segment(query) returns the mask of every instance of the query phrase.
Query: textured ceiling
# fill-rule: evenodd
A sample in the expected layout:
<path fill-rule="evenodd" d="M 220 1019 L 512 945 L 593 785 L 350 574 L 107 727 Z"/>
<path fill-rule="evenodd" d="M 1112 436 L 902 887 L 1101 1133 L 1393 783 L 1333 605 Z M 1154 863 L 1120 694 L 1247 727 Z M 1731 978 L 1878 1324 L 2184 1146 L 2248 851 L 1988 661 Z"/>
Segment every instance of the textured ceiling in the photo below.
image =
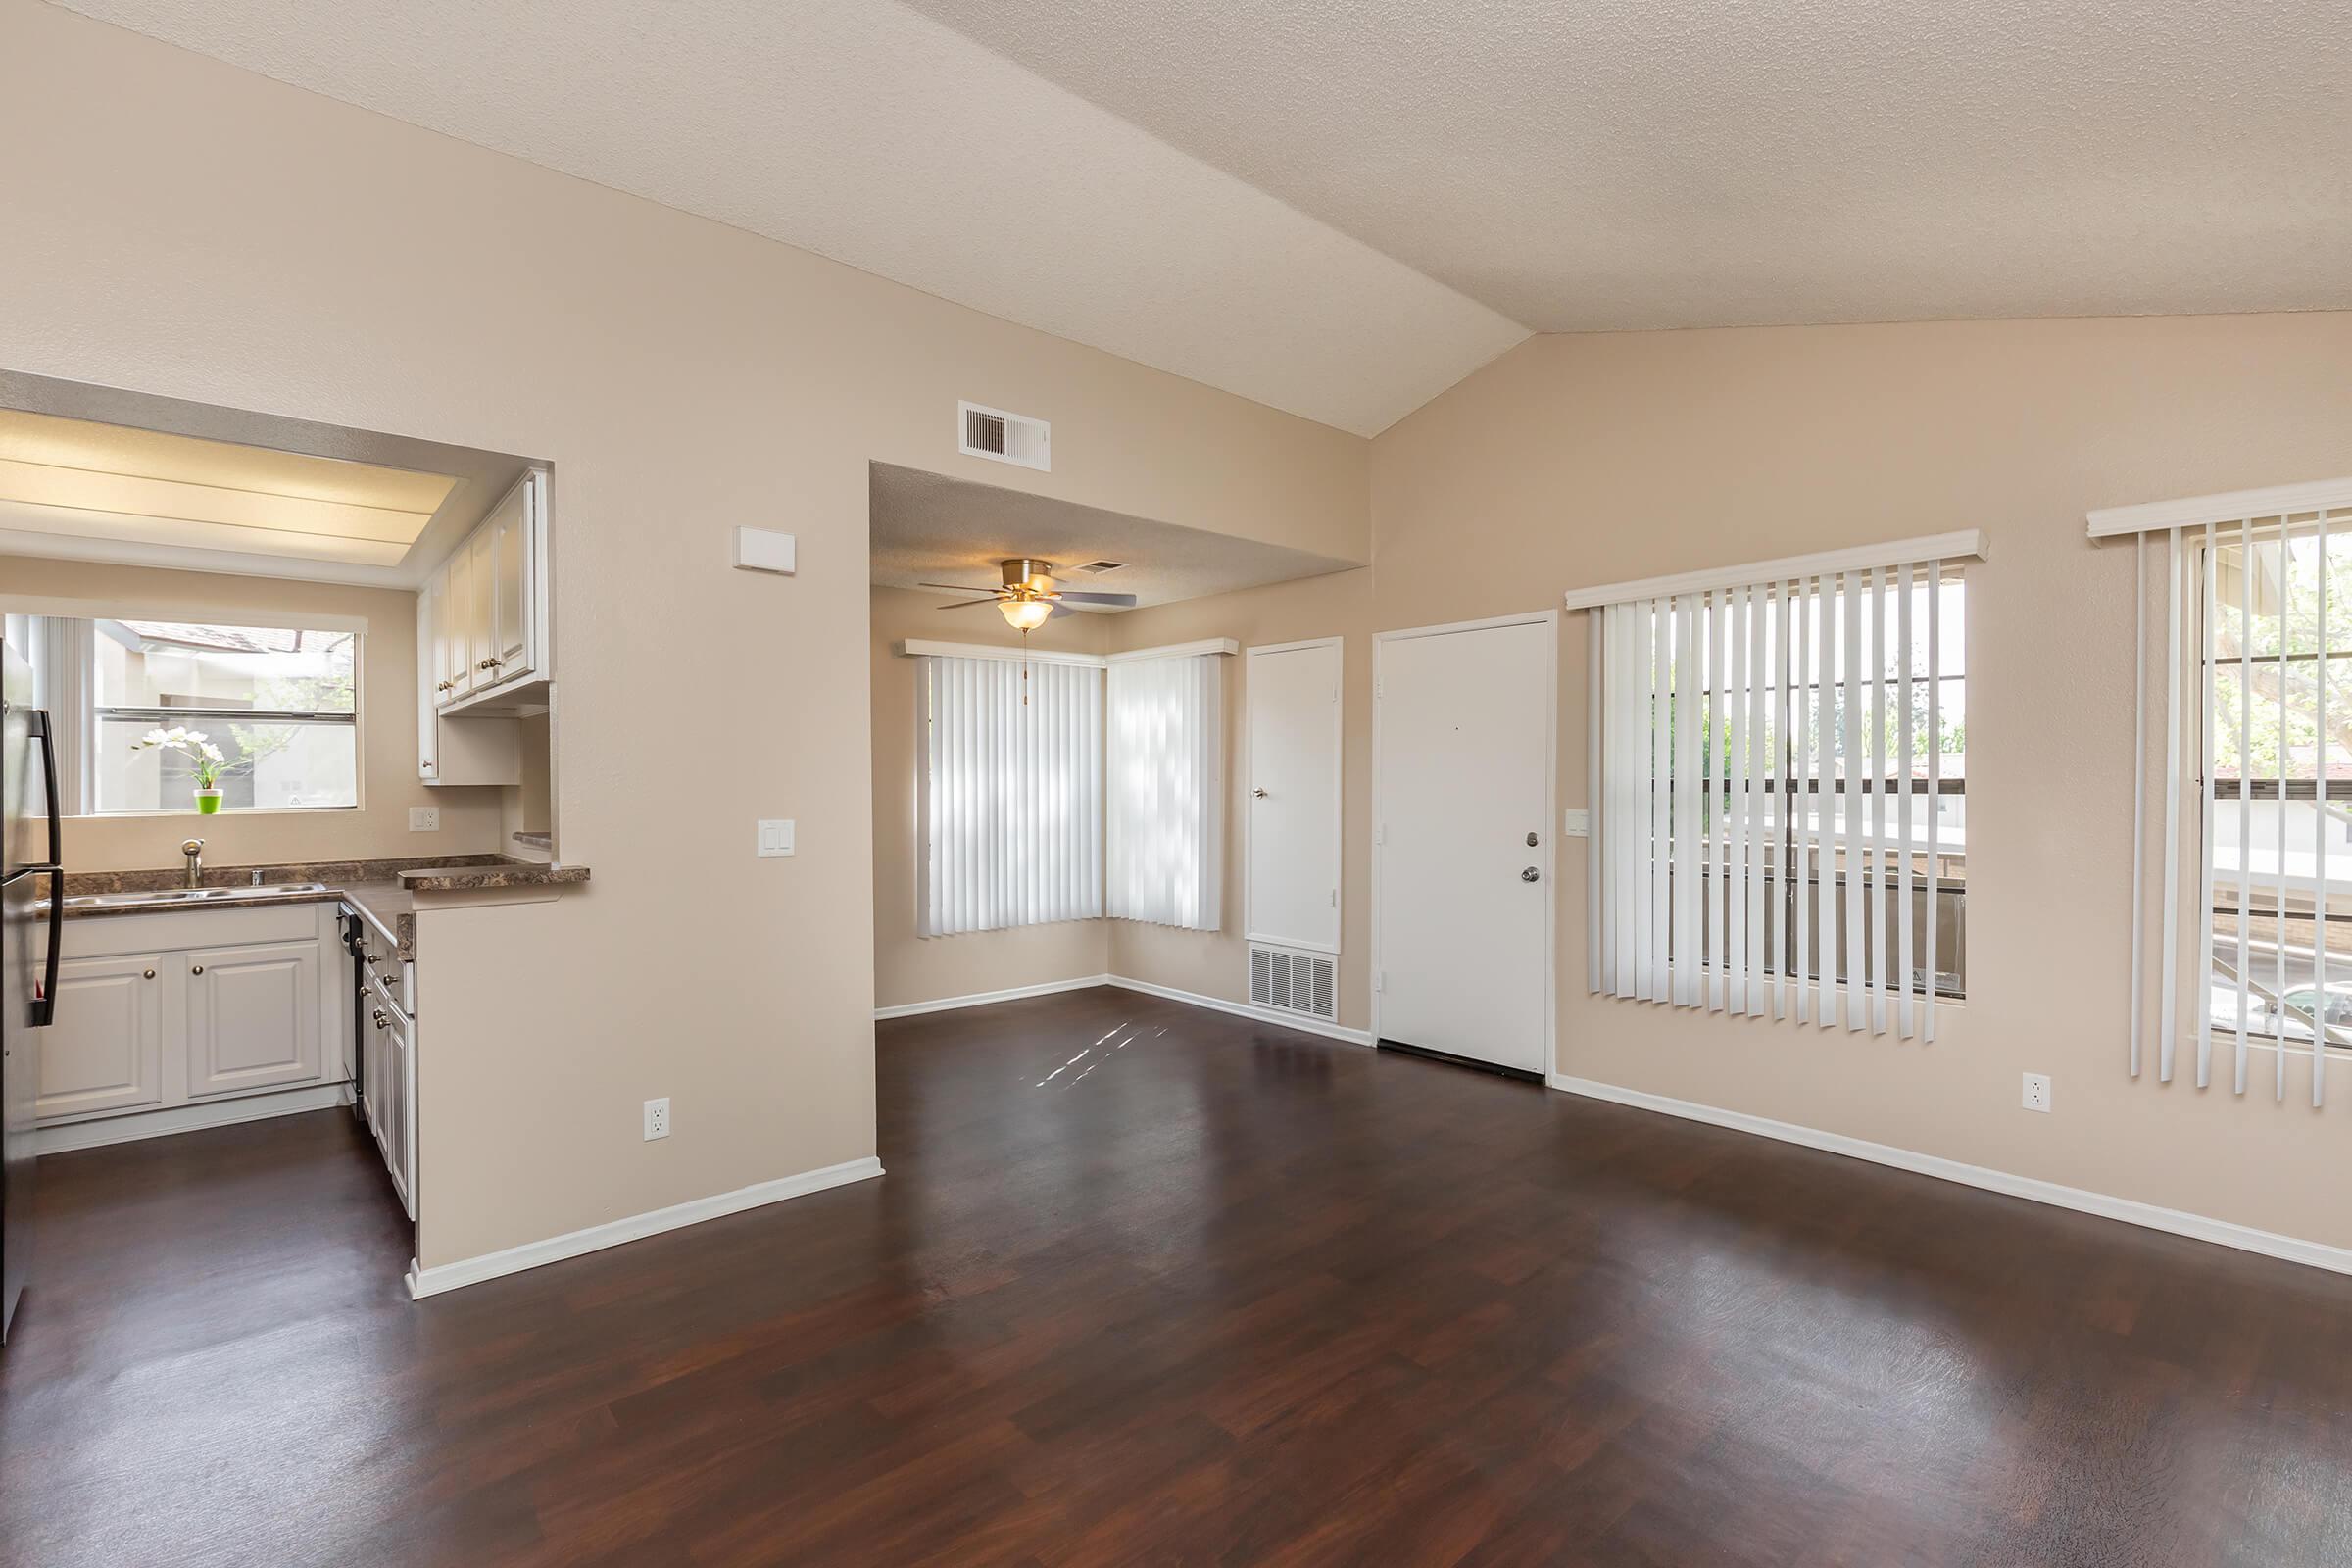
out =
<path fill-rule="evenodd" d="M 350 102 L 822 253 L 933 293 L 1359 433 L 1374 433 L 1535 329 L 1581 330 L 1727 324 L 2352 308 L 2352 5 L 2338 0 L 1306 0 L 1072 5 L 1059 0 L 71 0 L 75 9 Z"/>
<path fill-rule="evenodd" d="M 823 254 L 925 291 L 1363 435 L 1376 432 L 1527 335 L 1516 323 L 889 0 L 73 0 L 74 9 L 311 90 Z"/>
<path fill-rule="evenodd" d="M 2343 0 L 1161 0 L 1151 6 L 1070 6 L 1060 0 L 913 0 L 919 8 L 1211 163 L 1540 331 L 1991 317 L 2222 312 L 2352 305 L 2352 7 Z"/>
<path fill-rule="evenodd" d="M 1353 563 L 878 463 L 870 465 L 871 582 L 910 589 L 925 583 L 967 584 L 984 589 L 1000 583 L 999 562 L 1015 556 L 1054 563 L 1060 587 L 1078 590 L 1136 594 L 1140 608 L 1353 568 Z M 1123 569 L 1097 577 L 1065 569 L 1098 559 L 1123 563 Z M 955 594 L 940 593 L 941 604 L 954 603 Z"/>

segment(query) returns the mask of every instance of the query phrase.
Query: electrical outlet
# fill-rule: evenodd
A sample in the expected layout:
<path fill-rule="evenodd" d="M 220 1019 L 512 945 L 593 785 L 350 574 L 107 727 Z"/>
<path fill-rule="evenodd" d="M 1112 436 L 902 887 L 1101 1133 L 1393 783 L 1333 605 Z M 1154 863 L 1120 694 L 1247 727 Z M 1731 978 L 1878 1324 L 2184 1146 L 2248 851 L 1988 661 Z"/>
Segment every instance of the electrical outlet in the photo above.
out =
<path fill-rule="evenodd" d="M 645 1141 L 666 1138 L 670 1130 L 670 1105 L 667 1098 L 645 1101 L 643 1108 L 643 1137 Z"/>
<path fill-rule="evenodd" d="M 439 830 L 439 808 L 429 807 L 413 807 L 409 808 L 409 829 L 413 832 L 434 832 Z"/>
<path fill-rule="evenodd" d="M 2052 1081 L 2048 1075 L 2026 1072 L 2023 1076 L 2022 1104 L 2024 1109 L 2043 1113 L 2051 1112 Z"/>

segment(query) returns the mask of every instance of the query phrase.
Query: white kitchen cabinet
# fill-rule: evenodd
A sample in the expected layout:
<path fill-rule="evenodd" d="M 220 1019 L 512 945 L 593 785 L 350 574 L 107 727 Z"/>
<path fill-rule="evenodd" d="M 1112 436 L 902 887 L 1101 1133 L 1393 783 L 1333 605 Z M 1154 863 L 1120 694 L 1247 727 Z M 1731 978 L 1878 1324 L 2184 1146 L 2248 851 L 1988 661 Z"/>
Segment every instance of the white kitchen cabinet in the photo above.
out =
<path fill-rule="evenodd" d="M 523 769 L 517 715 L 546 710 L 544 474 L 527 474 L 429 577 L 418 593 L 418 777 L 432 784 L 519 786 Z"/>
<path fill-rule="evenodd" d="M 486 519 L 479 535 L 487 541 L 485 555 L 489 572 L 489 643 L 484 673 L 491 685 L 526 679 L 535 672 L 538 633 L 536 567 L 540 551 L 535 541 L 534 519 L 541 492 L 526 480 Z"/>
<path fill-rule="evenodd" d="M 519 786 L 523 779 L 519 723 L 514 718 L 447 712 L 445 686 L 451 654 L 447 594 L 448 569 L 437 572 L 420 593 L 418 612 L 418 776 L 424 783 L 468 786 Z"/>
<path fill-rule="evenodd" d="M 433 572 L 419 590 L 417 602 L 418 692 L 418 777 L 427 784 L 518 786 L 523 780 L 519 717 L 548 711 L 549 678 L 546 474 L 535 470 L 525 475 Z"/>
<path fill-rule="evenodd" d="M 246 908 L 193 908 L 67 920 L 56 1017 L 40 1034 L 42 1066 L 36 1115 L 44 1152 L 185 1130 L 236 1115 L 245 1097 L 307 1096 L 298 1107 L 324 1103 L 348 1077 L 353 1002 L 337 906 L 303 904 Z"/>
<path fill-rule="evenodd" d="M 455 651 L 463 665 L 457 673 L 460 696 L 487 689 L 497 679 L 493 652 L 497 638 L 492 616 L 496 595 L 495 563 L 491 530 L 487 521 L 468 538 L 463 550 L 466 563 L 464 575 L 466 593 L 463 614 L 464 647 Z"/>
<path fill-rule="evenodd" d="M 416 646 L 418 692 L 418 772 L 423 782 L 438 782 L 439 753 L 439 714 L 442 693 L 440 636 L 445 620 L 441 606 L 446 573 L 437 571 L 419 591 Z"/>
<path fill-rule="evenodd" d="M 438 603 L 435 642 L 439 679 L 436 688 L 439 706 L 446 708 L 463 700 L 471 691 L 476 603 L 473 587 L 473 555 L 470 538 L 437 570 Z"/>
<path fill-rule="evenodd" d="M 69 959 L 61 963 L 54 1022 L 40 1034 L 36 1118 L 47 1119 L 152 1107 L 164 1102 L 162 955 L 133 954 L 124 956 Z"/>
<path fill-rule="evenodd" d="M 416 1090 L 413 1020 L 396 1004 L 379 981 L 368 992 L 369 1032 L 366 1049 L 368 1123 L 393 1183 L 410 1217 L 415 1217 L 415 1113 Z"/>
<path fill-rule="evenodd" d="M 187 1093 L 191 1100 L 318 1080 L 320 1074 L 323 1047 L 319 999 L 321 950 L 318 940 L 198 950 L 182 956 L 186 984 Z"/>

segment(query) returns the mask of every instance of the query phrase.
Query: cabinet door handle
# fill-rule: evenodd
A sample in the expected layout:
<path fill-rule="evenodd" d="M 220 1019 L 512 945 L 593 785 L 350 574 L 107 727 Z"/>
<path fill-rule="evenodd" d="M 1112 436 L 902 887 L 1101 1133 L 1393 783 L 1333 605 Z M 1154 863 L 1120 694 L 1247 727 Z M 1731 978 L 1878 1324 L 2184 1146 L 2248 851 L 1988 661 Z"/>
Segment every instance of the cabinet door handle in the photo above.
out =
<path fill-rule="evenodd" d="M 148 968 L 143 971 L 143 978 L 150 980 L 156 978 L 156 970 L 152 968 Z"/>
<path fill-rule="evenodd" d="M 201 976 L 205 971 L 204 966 L 200 964 L 196 964 L 191 966 L 191 974 L 195 976 Z"/>
<path fill-rule="evenodd" d="M 372 1016 L 375 1026 L 380 1030 L 388 1027 L 389 1020 L 387 1015 L 381 1008 L 372 1010 Z"/>

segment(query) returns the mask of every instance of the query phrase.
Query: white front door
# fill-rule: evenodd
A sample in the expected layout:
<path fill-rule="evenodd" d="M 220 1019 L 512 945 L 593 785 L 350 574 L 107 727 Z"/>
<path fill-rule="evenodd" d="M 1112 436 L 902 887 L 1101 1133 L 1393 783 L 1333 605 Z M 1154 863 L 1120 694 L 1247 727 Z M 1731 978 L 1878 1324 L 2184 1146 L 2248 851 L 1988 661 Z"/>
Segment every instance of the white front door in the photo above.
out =
<path fill-rule="evenodd" d="M 1549 617 L 1459 630 L 1384 634 L 1377 646 L 1375 1000 L 1380 1040 L 1535 1074 L 1546 1071 L 1550 996 L 1549 788 L 1556 625 Z"/>
<path fill-rule="evenodd" d="M 1247 906 L 1248 936 L 1253 942 L 1336 954 L 1340 951 L 1341 706 L 1342 647 L 1333 642 L 1249 651 L 1247 662 L 1249 798 Z"/>

